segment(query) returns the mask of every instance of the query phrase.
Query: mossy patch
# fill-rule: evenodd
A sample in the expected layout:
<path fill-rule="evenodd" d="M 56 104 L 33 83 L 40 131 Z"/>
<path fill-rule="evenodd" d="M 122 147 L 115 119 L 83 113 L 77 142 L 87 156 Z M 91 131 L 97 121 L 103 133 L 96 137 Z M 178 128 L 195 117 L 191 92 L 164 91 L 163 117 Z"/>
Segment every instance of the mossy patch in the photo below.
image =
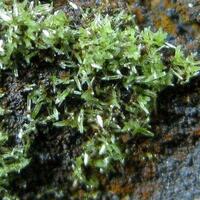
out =
<path fill-rule="evenodd" d="M 98 194 L 98 188 L 103 177 L 108 177 L 112 173 L 123 168 L 131 153 L 123 141 L 123 136 L 133 139 L 137 136 L 153 137 L 150 124 L 150 116 L 156 105 L 157 94 L 168 86 L 186 83 L 198 70 L 198 64 L 191 55 L 187 57 L 183 54 L 180 47 L 176 47 L 166 42 L 167 34 L 161 30 L 153 33 L 150 28 L 146 28 L 141 32 L 135 24 L 133 17 L 123 12 L 116 13 L 111 16 L 94 11 L 82 13 L 82 25 L 74 26 L 71 18 L 61 11 L 54 11 L 52 6 L 48 4 L 36 4 L 24 2 L 13 4 L 12 8 L 3 4 L 0 10 L 0 71 L 0 78 L 3 78 L 5 73 L 9 72 L 12 76 L 21 77 L 24 71 L 34 71 L 38 73 L 44 69 L 49 70 L 50 74 L 42 80 L 36 77 L 23 87 L 26 94 L 26 109 L 24 113 L 26 120 L 16 136 L 19 140 L 17 144 L 4 147 L 4 142 L 0 145 L 1 149 L 5 149 L 12 162 L 12 169 L 9 163 L 1 161 L 0 169 L 2 176 L 0 176 L 0 186 L 3 192 L 1 197 L 5 197 L 9 192 L 9 184 L 14 172 L 20 175 L 21 169 L 28 165 L 31 160 L 34 149 L 32 147 L 39 133 L 45 134 L 45 138 L 52 137 L 52 130 L 59 132 L 62 137 L 67 133 L 76 134 L 83 139 L 77 153 L 71 156 L 69 175 L 74 188 L 84 186 L 88 192 L 85 196 Z M 5 130 L 9 129 L 9 124 L 4 124 L 3 119 L 1 125 L 4 135 L 0 134 L 0 142 L 10 134 Z M 0 119 L 6 118 L 5 108 L 0 106 Z M 66 147 L 64 151 L 72 151 Z M 12 159 L 17 151 L 17 157 Z M 5 152 L 2 150 L 2 158 Z"/>

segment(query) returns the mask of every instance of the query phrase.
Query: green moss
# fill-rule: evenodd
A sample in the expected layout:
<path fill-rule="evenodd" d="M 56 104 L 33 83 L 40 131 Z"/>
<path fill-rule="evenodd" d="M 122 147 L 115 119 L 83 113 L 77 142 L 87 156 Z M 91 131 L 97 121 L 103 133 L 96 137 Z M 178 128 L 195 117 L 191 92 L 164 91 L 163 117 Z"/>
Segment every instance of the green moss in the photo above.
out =
<path fill-rule="evenodd" d="M 0 180 L 0 186 L 8 182 L 8 174 L 13 171 L 19 173 L 21 169 L 27 165 L 29 161 L 26 157 L 26 153 L 34 141 L 30 135 L 34 135 L 37 131 L 37 126 L 42 124 L 50 129 L 67 128 L 78 131 L 86 138 L 82 145 L 82 153 L 74 161 L 72 174 L 74 183 L 82 183 L 92 190 L 98 187 L 99 182 L 97 178 L 98 173 L 106 175 L 115 170 L 117 164 L 122 166 L 129 156 L 121 139 L 123 135 L 128 134 L 131 139 L 138 135 L 153 136 L 149 122 L 151 113 L 155 108 L 157 94 L 166 87 L 170 85 L 186 83 L 198 69 L 197 62 L 195 62 L 192 55 L 186 58 L 179 47 L 174 47 L 166 42 L 167 34 L 160 30 L 153 32 L 148 27 L 141 32 L 134 23 L 132 17 L 124 13 L 118 13 L 113 16 L 103 15 L 96 13 L 93 18 L 87 18 L 87 14 L 82 16 L 85 24 L 77 28 L 71 26 L 70 19 L 61 11 L 54 12 L 50 5 L 34 5 L 27 3 L 14 3 L 13 10 L 5 6 L 0 9 L 0 38 L 2 42 L 0 58 L 1 73 L 6 70 L 17 71 L 36 68 L 40 71 L 41 64 L 66 73 L 65 77 L 60 77 L 57 73 L 53 74 L 48 84 L 42 83 L 33 86 L 27 97 L 27 112 L 31 114 L 27 116 L 28 123 L 24 125 L 22 137 L 27 143 L 22 143 L 20 147 L 9 148 L 6 152 L 1 153 Z M 173 54 L 168 58 L 168 63 L 164 62 L 165 56 L 163 49 L 172 50 Z M 5 137 L 0 134 L 0 148 L 4 148 Z M 7 156 L 13 160 L 11 165 L 4 160 Z M 89 168 L 91 173 L 88 177 L 85 172 Z M 0 114 L 3 115 L 3 110 L 0 106 Z"/>
<path fill-rule="evenodd" d="M 8 189 L 9 187 L 9 182 L 15 174 L 20 173 L 20 172 L 23 168 L 29 164 L 29 160 L 23 147 L 24 146 L 17 146 L 13 147 L 13 148 L 8 145 L 9 138 L 7 133 L 0 131 L 0 196 L 5 199 L 11 200 L 13 199 L 17 199 L 17 197 L 15 197 L 12 195 L 10 195 L 10 193 Z"/>

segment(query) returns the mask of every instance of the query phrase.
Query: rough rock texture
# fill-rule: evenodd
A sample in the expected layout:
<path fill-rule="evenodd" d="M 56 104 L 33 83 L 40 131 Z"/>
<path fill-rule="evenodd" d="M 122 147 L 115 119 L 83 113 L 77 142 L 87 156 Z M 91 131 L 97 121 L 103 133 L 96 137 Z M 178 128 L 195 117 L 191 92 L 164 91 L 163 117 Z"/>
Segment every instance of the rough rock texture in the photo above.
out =
<path fill-rule="evenodd" d="M 200 101 L 199 97 L 200 91 L 200 78 L 196 77 L 188 84 L 184 86 L 173 88 L 169 88 L 161 93 L 158 108 L 159 112 L 157 115 L 157 121 L 155 118 L 155 128 L 160 135 L 159 141 L 155 141 L 156 145 L 160 145 L 160 152 L 158 155 L 158 163 L 155 162 L 155 175 L 149 179 L 145 179 L 139 183 L 137 185 L 133 195 L 132 194 L 131 200 L 141 199 L 144 200 L 150 199 L 155 200 L 191 200 L 200 198 L 200 144 L 199 140 L 200 132 Z"/>
<path fill-rule="evenodd" d="M 166 199 L 167 200 L 192 200 L 196 199 L 196 200 L 200 198 L 200 141 L 199 143 L 198 141 L 193 150 L 184 149 L 189 154 L 184 158 L 185 157 L 180 158 L 174 155 L 169 157 L 161 162 L 157 167 L 158 172 L 157 170 L 158 181 L 160 188 L 159 190 L 155 191 L 151 198 L 151 199 L 158 200 Z"/>

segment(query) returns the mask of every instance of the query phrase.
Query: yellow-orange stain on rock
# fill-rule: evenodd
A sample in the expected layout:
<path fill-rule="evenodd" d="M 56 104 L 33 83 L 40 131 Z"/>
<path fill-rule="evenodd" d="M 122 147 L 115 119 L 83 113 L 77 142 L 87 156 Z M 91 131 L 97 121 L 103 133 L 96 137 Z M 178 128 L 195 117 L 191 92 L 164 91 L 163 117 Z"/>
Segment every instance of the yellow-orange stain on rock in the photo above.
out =
<path fill-rule="evenodd" d="M 112 180 L 111 184 L 109 185 L 107 189 L 109 190 L 109 191 L 122 196 L 126 196 L 128 194 L 132 193 L 134 191 L 134 187 L 132 183 L 125 184 L 121 183 L 121 179 L 115 178 L 117 179 Z"/>
<path fill-rule="evenodd" d="M 163 2 L 163 6 L 165 11 L 168 8 L 172 8 L 175 6 L 170 2 L 172 1 L 167 0 L 161 1 L 159 0 L 154 0 L 153 2 L 152 0 L 153 10 L 152 9 L 153 16 L 153 20 L 155 27 L 160 28 L 162 28 L 167 32 L 171 34 L 175 34 L 176 32 L 176 24 L 167 16 L 165 12 L 163 12 L 163 9 L 159 9 L 161 2 Z"/>
<path fill-rule="evenodd" d="M 196 130 L 193 132 L 194 137 L 195 136 L 198 137 L 200 137 L 200 128 Z"/>
<path fill-rule="evenodd" d="M 176 34 L 176 25 L 172 22 L 170 18 L 163 13 L 160 13 L 156 16 L 154 16 L 154 23 L 157 28 L 163 28 L 163 30 L 171 34 Z"/>

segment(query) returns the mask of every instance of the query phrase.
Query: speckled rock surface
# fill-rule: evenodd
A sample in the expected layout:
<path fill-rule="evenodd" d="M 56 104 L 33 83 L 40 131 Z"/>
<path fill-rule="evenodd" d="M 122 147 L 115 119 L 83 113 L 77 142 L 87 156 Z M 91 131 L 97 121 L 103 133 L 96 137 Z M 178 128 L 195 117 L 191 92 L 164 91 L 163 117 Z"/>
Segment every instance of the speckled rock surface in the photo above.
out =
<path fill-rule="evenodd" d="M 161 199 L 170 200 L 192 200 L 196 199 L 196 200 L 200 198 L 200 142 L 199 142 L 195 145 L 194 149 L 189 151 L 187 156 L 184 158 L 178 158 L 174 155 L 169 157 L 161 162 L 157 167 L 158 172 L 157 170 L 158 182 L 161 188 L 157 191 L 155 191 L 151 198 L 151 199 L 158 200 L 163 200 Z"/>

